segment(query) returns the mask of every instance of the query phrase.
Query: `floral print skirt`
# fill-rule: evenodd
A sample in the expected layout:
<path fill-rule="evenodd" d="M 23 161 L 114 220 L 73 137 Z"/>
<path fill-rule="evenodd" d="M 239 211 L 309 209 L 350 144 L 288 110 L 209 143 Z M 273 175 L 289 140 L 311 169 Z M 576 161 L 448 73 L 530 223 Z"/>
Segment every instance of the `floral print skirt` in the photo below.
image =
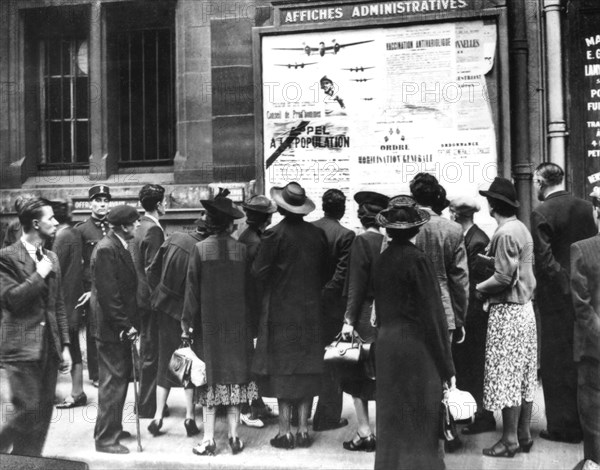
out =
<path fill-rule="evenodd" d="M 224 384 L 206 385 L 196 389 L 196 401 L 203 406 L 211 407 L 221 405 L 232 405 L 249 404 L 254 400 L 258 398 L 258 388 L 253 380 L 245 384 Z"/>
<path fill-rule="evenodd" d="M 491 411 L 496 411 L 508 407 L 520 406 L 522 401 L 533 401 L 537 382 L 537 341 L 536 322 L 532 302 L 523 305 L 514 303 L 494 304 L 490 306 L 486 346 L 484 382 L 484 408 Z"/>

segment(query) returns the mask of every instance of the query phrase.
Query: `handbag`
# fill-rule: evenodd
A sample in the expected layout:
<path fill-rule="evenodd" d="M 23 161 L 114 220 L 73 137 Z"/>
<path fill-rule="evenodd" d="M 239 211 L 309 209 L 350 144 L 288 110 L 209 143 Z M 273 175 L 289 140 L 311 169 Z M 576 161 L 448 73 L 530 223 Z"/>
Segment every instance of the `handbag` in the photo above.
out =
<path fill-rule="evenodd" d="M 460 441 L 455 422 L 450 411 L 448 400 L 444 397 L 441 402 L 440 411 L 440 421 L 439 438 L 443 440 L 446 452 L 451 453 L 458 449 L 462 446 L 462 442 Z"/>
<path fill-rule="evenodd" d="M 368 357 L 370 349 L 370 344 L 365 344 L 361 337 L 355 331 L 350 341 L 343 339 L 340 331 L 333 342 L 325 347 L 324 362 L 332 364 L 344 363 L 355 364 L 365 359 Z"/>
<path fill-rule="evenodd" d="M 196 387 L 204 386 L 207 382 L 206 373 L 206 365 L 194 352 L 189 346 L 182 346 L 174 351 L 174 352 L 170 359 L 169 368 L 184 387 L 188 387 L 190 384 Z"/>

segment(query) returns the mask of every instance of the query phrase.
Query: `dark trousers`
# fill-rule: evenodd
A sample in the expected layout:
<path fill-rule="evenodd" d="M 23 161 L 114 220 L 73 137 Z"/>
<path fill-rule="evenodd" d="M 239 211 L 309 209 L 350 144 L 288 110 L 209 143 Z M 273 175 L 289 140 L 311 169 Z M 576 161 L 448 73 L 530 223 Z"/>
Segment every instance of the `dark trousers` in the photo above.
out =
<path fill-rule="evenodd" d="M 140 317 L 141 324 L 140 339 L 140 355 L 141 367 L 139 412 L 141 417 L 146 418 L 153 418 L 156 410 L 156 392 L 158 368 L 158 328 L 157 313 L 149 310 L 142 310 Z"/>
<path fill-rule="evenodd" d="M 581 424 L 583 432 L 584 448 L 584 459 L 588 459 L 600 464 L 600 420 L 597 418 L 600 417 L 600 361 L 589 357 L 583 357 L 578 364 L 578 405 Z"/>
<path fill-rule="evenodd" d="M 321 387 L 319 395 L 318 402 L 313 419 L 313 428 L 327 428 L 335 425 L 340 421 L 343 404 L 343 393 L 339 381 L 331 368 L 324 364 L 324 372 L 322 375 Z M 329 317 L 325 317 L 323 323 L 323 336 L 325 344 L 330 344 L 341 330 L 344 322 L 336 318 Z"/>
<path fill-rule="evenodd" d="M 127 341 L 120 343 L 112 343 L 96 340 L 98 353 L 99 367 L 98 412 L 94 433 L 94 438 L 97 446 L 103 447 L 119 443 L 119 435 L 122 431 L 123 413 L 132 367 L 131 356 L 131 343 Z"/>
<path fill-rule="evenodd" d="M 4 363 L 12 395 L 12 409 L 5 414 L 10 418 L 0 434 L 0 448 L 4 451 L 8 450 L 12 444 L 12 453 L 17 455 L 32 456 L 40 456 L 43 449 L 52 415 L 54 397 L 56 386 L 59 360 L 46 344 L 42 353 L 42 361 L 26 361 Z"/>
<path fill-rule="evenodd" d="M 573 342 L 574 312 L 564 299 L 554 299 L 554 305 L 548 305 L 540 299 L 539 303 L 541 323 L 541 353 L 540 357 L 541 367 L 541 376 L 543 387 L 548 431 L 581 438 L 581 428 L 577 406 L 577 366 L 573 359 Z"/>
<path fill-rule="evenodd" d="M 85 317 L 86 339 L 87 363 L 89 380 L 94 381 L 99 380 L 98 369 L 98 356 L 95 337 L 94 339 L 91 324 L 93 320 L 89 304 L 85 309 Z"/>

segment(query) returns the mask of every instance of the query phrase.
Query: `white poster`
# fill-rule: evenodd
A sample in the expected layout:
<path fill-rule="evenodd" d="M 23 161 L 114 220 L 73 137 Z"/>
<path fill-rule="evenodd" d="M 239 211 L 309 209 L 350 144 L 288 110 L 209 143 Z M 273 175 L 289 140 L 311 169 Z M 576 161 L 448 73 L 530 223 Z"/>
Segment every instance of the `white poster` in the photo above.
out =
<path fill-rule="evenodd" d="M 485 76 L 494 66 L 497 34 L 495 24 L 479 20 L 400 27 L 324 32 L 300 33 L 262 37 L 265 184 L 267 193 L 272 186 L 281 186 L 291 181 L 300 181 L 320 209 L 320 196 L 329 188 L 338 188 L 346 193 L 350 202 L 355 191 L 370 189 L 392 196 L 409 193 L 409 183 L 417 173 L 423 171 L 433 173 L 447 190 L 449 198 L 459 194 L 477 194 L 478 189 L 487 188 L 496 174 L 496 135 L 487 94 Z M 359 229 L 355 205 L 352 201 L 342 224 Z M 323 216 L 320 210 L 312 214 L 312 218 Z"/>

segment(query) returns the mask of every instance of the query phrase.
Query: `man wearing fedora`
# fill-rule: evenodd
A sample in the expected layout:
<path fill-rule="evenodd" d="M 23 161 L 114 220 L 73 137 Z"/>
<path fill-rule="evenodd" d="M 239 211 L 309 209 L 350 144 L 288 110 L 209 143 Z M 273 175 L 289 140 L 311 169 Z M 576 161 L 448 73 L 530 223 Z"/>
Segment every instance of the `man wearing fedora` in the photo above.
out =
<path fill-rule="evenodd" d="M 584 462 L 576 467 L 586 470 L 600 469 L 600 423 L 598 419 L 600 415 L 600 233 L 592 237 L 572 244 L 570 252 L 571 268 L 571 285 L 572 299 L 575 312 L 574 359 L 577 363 L 578 375 L 578 407 L 584 442 Z M 596 222 L 600 229 L 600 186 L 596 186 L 591 194 Z"/>
<path fill-rule="evenodd" d="M 554 163 L 543 163 L 536 168 L 533 181 L 537 188 L 537 197 L 542 203 L 531 213 L 531 230 L 534 242 L 535 268 L 538 285 L 536 299 L 539 308 L 541 328 L 541 375 L 543 386 L 547 423 L 547 429 L 540 433 L 541 437 L 548 440 L 574 443 L 581 442 L 582 434 L 577 408 L 577 370 L 573 357 L 573 334 L 575 314 L 573 310 L 570 289 L 570 245 L 576 242 L 594 236 L 596 232 L 591 203 L 573 196 L 565 191 L 564 170 Z"/>
<path fill-rule="evenodd" d="M 259 248 L 263 232 L 271 222 L 273 213 L 277 211 L 277 205 L 264 195 L 257 195 L 242 204 L 246 217 L 246 222 L 248 226 L 237 240 L 247 246 L 247 262 L 251 267 Z M 248 280 L 249 284 L 246 293 L 250 322 L 251 334 L 253 338 L 257 338 L 257 328 L 261 310 L 262 294 L 262 287 L 261 282 L 251 276 Z M 263 402 L 261 396 L 250 405 L 242 406 L 241 422 L 247 426 L 261 428 L 265 425 L 261 418 L 273 416 L 272 410 Z"/>
<path fill-rule="evenodd" d="M 165 190 L 163 186 L 155 184 L 145 184 L 139 192 L 139 201 L 145 211 L 144 215 L 140 218 L 140 224 L 129 247 L 135 266 L 138 280 L 137 291 L 137 304 L 140 323 L 140 352 L 141 368 L 139 413 L 142 418 L 154 418 L 156 407 L 156 386 L 158 366 L 158 331 L 156 314 L 152 310 L 150 303 L 151 293 L 146 275 L 146 271 L 165 239 L 164 231 L 158 219 L 165 214 L 164 198 Z"/>
<path fill-rule="evenodd" d="M 327 238 L 329 249 L 327 264 L 327 282 L 322 292 L 323 326 L 323 347 L 331 343 L 342 329 L 344 321 L 345 303 L 342 295 L 348 269 L 348 261 L 351 246 L 355 236 L 354 232 L 340 225 L 340 219 L 344 216 L 346 207 L 346 195 L 338 189 L 329 189 L 322 195 L 322 206 L 324 217 L 312 223 L 317 227 L 324 231 Z M 332 370 L 324 370 L 322 385 L 313 421 L 313 430 L 318 431 L 323 431 L 340 428 L 348 424 L 348 420 L 341 417 L 343 401 L 343 393 L 339 382 L 335 377 Z"/>
<path fill-rule="evenodd" d="M 131 352 L 132 343 L 137 339 L 139 325 L 135 293 L 137 289 L 137 275 L 128 247 L 128 241 L 132 239 L 139 224 L 140 215 L 134 207 L 126 205 L 120 205 L 113 208 L 107 218 L 110 228 L 106 237 L 99 241 L 92 255 L 90 270 L 92 276 L 91 307 L 94 316 L 93 333 L 97 344 L 99 368 L 98 413 L 94 433 L 95 445 L 98 452 L 122 454 L 129 452 L 128 448 L 120 444 L 120 439 L 130 436 L 123 429 L 123 410 L 132 369 Z"/>
<path fill-rule="evenodd" d="M 82 256 L 83 254 L 83 285 L 84 293 L 79 299 L 75 308 L 83 307 L 86 327 L 86 348 L 89 378 L 92 382 L 94 386 L 98 387 L 98 363 L 96 345 L 91 331 L 91 314 L 88 302 L 91 295 L 91 283 L 90 264 L 92 253 L 97 243 L 108 233 L 109 229 L 107 218 L 111 196 L 110 189 L 107 185 L 98 184 L 91 187 L 88 192 L 88 196 L 90 201 L 91 216 L 83 222 L 76 225 L 75 228 L 80 232 L 83 245 Z"/>

